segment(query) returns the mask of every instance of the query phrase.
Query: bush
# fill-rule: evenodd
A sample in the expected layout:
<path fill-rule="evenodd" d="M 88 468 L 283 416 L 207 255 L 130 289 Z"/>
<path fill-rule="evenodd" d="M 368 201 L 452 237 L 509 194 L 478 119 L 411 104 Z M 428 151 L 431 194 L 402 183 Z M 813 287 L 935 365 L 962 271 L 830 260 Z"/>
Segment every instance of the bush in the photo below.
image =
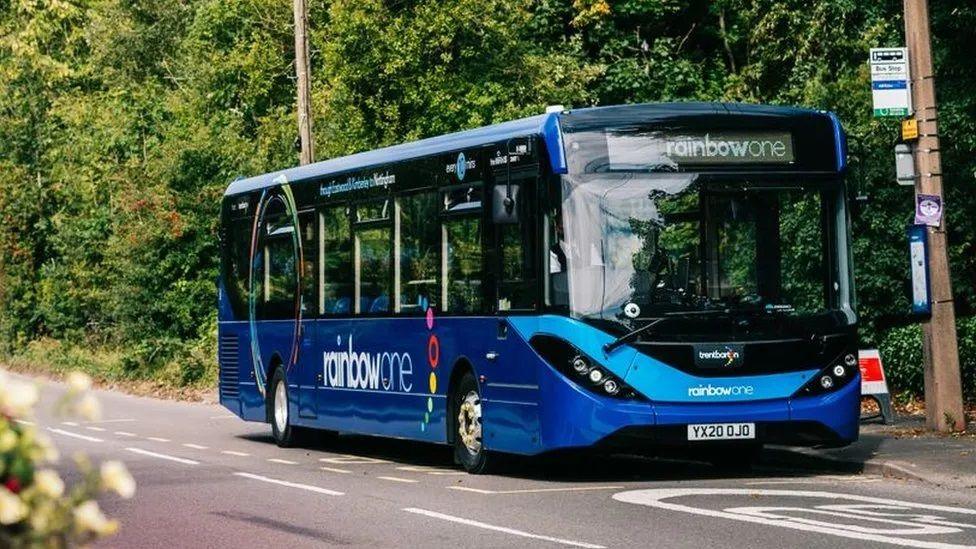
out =
<path fill-rule="evenodd" d="M 923 357 L 922 348 L 922 331 L 920 325 L 911 325 L 892 329 L 883 336 L 879 348 L 884 364 L 886 376 L 891 390 L 910 396 L 922 396 L 924 392 Z M 964 400 L 976 402 L 976 317 L 956 319 Z"/>

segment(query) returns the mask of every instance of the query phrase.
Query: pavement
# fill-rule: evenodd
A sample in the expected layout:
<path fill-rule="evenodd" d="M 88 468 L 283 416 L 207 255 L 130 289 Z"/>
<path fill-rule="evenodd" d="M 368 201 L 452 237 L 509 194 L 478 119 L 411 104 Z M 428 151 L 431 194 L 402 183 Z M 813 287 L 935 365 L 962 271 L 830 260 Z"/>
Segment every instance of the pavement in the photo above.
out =
<path fill-rule="evenodd" d="M 799 448 L 785 448 L 795 464 L 805 463 L 809 467 L 836 468 L 905 479 L 911 479 L 936 485 L 964 489 L 976 488 L 976 431 L 948 436 L 927 432 L 924 427 L 924 418 L 916 416 L 897 416 L 891 426 L 874 423 L 862 424 L 859 442 L 843 448 L 814 450 Z M 799 456 L 810 459 L 805 462 Z"/>
<path fill-rule="evenodd" d="M 107 513 L 123 523 L 119 534 L 100 543 L 99 547 L 337 546 L 370 547 L 613 547 L 794 546 L 831 548 L 876 546 L 976 547 L 976 490 L 965 487 L 964 475 L 972 473 L 972 442 L 967 439 L 892 437 L 879 428 L 867 427 L 862 441 L 849 449 L 822 451 L 769 448 L 753 472 L 731 475 L 690 459 L 659 460 L 626 456 L 589 456 L 552 459 L 509 459 L 492 475 L 471 476 L 454 467 L 447 447 L 406 441 L 347 435 L 298 448 L 280 449 L 272 442 L 267 425 L 244 422 L 217 405 L 167 401 L 97 390 L 105 415 L 98 423 L 58 417 L 46 412 L 64 387 L 48 382 L 42 387 L 42 403 L 32 423 L 52 436 L 64 456 L 80 450 L 95 460 L 123 459 L 139 485 L 132 501 L 106 496 L 101 503 Z M 891 462 L 926 473 L 897 479 L 872 465 Z M 75 475 L 68 459 L 58 467 L 69 480 Z M 934 471 L 951 478 L 934 477 L 919 480 Z"/>

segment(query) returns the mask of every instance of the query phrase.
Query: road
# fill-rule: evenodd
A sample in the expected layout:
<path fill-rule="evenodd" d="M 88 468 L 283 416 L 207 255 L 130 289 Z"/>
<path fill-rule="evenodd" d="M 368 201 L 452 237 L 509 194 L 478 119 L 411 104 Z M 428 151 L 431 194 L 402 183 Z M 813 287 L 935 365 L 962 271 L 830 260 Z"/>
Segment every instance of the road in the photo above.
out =
<path fill-rule="evenodd" d="M 907 481 L 854 474 L 823 474 L 768 468 L 733 477 L 696 462 L 649 460 L 623 456 L 558 460 L 510 459 L 496 475 L 470 476 L 454 468 L 446 447 L 350 435 L 305 448 L 280 449 L 272 442 L 267 425 L 243 422 L 219 406 L 157 400 L 98 390 L 105 416 L 98 422 L 67 421 L 41 413 L 63 388 L 50 382 L 44 386 L 37 427 L 48 431 L 65 457 L 81 450 L 96 460 L 124 459 L 139 485 L 135 499 L 127 500 L 106 496 L 101 503 L 109 515 L 121 519 L 121 533 L 99 544 L 103 547 L 335 546 L 372 547 L 690 547 L 857 547 L 874 546 L 947 547 L 976 546 L 976 494 Z M 70 478 L 70 460 L 64 459 L 61 471 Z"/>

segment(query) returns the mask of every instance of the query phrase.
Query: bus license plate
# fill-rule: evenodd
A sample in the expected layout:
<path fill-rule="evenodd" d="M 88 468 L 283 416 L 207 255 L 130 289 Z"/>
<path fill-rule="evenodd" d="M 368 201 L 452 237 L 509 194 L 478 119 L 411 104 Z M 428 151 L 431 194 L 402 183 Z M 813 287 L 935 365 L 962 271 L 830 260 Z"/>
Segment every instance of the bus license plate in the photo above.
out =
<path fill-rule="evenodd" d="M 754 423 L 720 423 L 718 424 L 689 424 L 687 427 L 687 436 L 689 441 L 712 440 L 731 440 L 756 439 L 756 431 Z"/>

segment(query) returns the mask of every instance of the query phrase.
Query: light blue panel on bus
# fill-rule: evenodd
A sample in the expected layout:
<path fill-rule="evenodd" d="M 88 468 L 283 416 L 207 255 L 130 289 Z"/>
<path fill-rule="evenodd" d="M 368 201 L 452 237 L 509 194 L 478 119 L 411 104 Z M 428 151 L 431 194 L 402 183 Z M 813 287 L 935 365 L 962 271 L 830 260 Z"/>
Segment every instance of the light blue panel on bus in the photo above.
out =
<path fill-rule="evenodd" d="M 546 334 L 558 337 L 573 344 L 590 357 L 617 375 L 638 392 L 656 402 L 737 402 L 789 398 L 819 370 L 814 367 L 808 370 L 766 375 L 733 377 L 695 377 L 638 352 L 632 346 L 624 345 L 607 354 L 602 350 L 605 344 L 613 341 L 613 337 L 583 322 L 565 317 L 546 315 L 539 317 L 514 318 L 510 321 L 527 339 L 536 334 Z"/>
<path fill-rule="evenodd" d="M 640 354 L 635 359 L 624 381 L 640 393 L 657 402 L 689 402 L 700 403 L 752 401 L 788 398 L 803 386 L 818 370 L 814 369 L 765 375 L 726 377 L 695 377 L 645 355 Z"/>

